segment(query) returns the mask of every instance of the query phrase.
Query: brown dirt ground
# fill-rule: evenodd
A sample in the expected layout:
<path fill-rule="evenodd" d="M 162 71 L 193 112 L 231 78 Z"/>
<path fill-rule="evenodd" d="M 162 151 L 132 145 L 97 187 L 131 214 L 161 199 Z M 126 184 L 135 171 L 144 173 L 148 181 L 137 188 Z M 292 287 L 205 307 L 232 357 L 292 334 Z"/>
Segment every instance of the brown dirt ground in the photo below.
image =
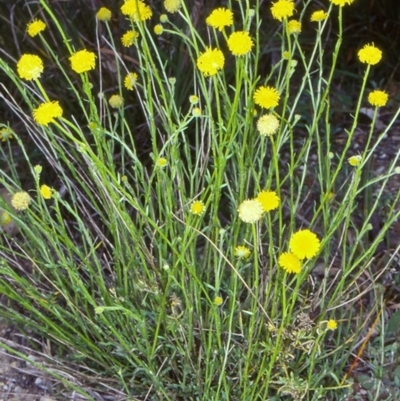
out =
<path fill-rule="evenodd" d="M 51 381 L 45 375 L 23 360 L 8 354 L 5 350 L 0 348 L 0 401 L 51 401 L 56 400 L 48 395 L 51 393 Z M 24 352 L 23 348 L 20 343 L 22 339 L 12 327 L 0 321 L 0 341 L 1 343 Z M 25 350 L 25 354 L 30 357 L 29 351 Z"/>

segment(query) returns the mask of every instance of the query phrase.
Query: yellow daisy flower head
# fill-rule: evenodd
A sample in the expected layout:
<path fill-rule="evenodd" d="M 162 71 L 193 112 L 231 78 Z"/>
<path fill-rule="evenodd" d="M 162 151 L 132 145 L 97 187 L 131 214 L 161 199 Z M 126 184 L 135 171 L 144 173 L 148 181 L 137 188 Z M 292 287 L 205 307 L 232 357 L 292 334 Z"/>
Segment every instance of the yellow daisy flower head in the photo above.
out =
<path fill-rule="evenodd" d="M 330 0 L 332 4 L 337 5 L 341 7 L 345 6 L 347 4 L 349 5 L 353 3 L 355 1 L 353 0 Z"/>
<path fill-rule="evenodd" d="M 289 248 L 291 252 L 301 260 L 306 258 L 309 259 L 315 256 L 318 252 L 320 248 L 320 241 L 316 235 L 316 234 L 307 229 L 303 229 L 293 234 L 290 240 L 289 244 Z"/>
<path fill-rule="evenodd" d="M 360 155 L 355 155 L 348 158 L 348 161 L 351 166 L 355 167 L 359 165 L 362 159 L 362 156 Z"/>
<path fill-rule="evenodd" d="M 154 33 L 157 35 L 161 35 L 163 32 L 163 26 L 160 24 L 156 24 L 154 27 Z"/>
<path fill-rule="evenodd" d="M 110 10 L 109 9 L 105 7 L 101 7 L 98 11 L 96 15 L 96 16 L 98 20 L 106 22 L 106 21 L 110 21 L 111 19 L 112 14 Z"/>
<path fill-rule="evenodd" d="M 244 31 L 238 31 L 232 33 L 229 37 L 227 41 L 228 47 L 234 56 L 239 56 L 244 55 L 251 51 L 254 44 L 248 32 Z"/>
<path fill-rule="evenodd" d="M 260 117 L 257 122 L 257 128 L 261 135 L 266 136 L 270 136 L 276 133 L 279 128 L 279 120 L 274 115 L 270 114 L 267 114 Z"/>
<path fill-rule="evenodd" d="M 220 296 L 216 296 L 214 299 L 214 305 L 218 307 L 222 305 L 223 301 L 223 298 Z"/>
<path fill-rule="evenodd" d="M 132 19 L 136 21 L 144 21 L 152 17 L 152 11 L 150 7 L 141 0 L 126 0 L 124 4 L 121 6 L 121 10 L 122 14 L 127 16 Z"/>
<path fill-rule="evenodd" d="M 50 187 L 46 185 L 42 185 L 40 188 L 40 193 L 43 198 L 47 200 L 52 198 L 52 191 Z"/>
<path fill-rule="evenodd" d="M 35 19 L 27 25 L 27 32 L 29 36 L 34 37 L 46 29 L 46 25 L 45 22 L 39 19 Z"/>
<path fill-rule="evenodd" d="M 248 223 L 254 223 L 258 221 L 262 216 L 263 212 L 263 208 L 261 203 L 256 199 L 251 199 L 253 200 L 246 200 L 242 202 L 239 206 L 238 211 L 239 217 L 243 222 Z"/>
<path fill-rule="evenodd" d="M 388 101 L 388 95 L 385 91 L 379 90 L 373 90 L 368 96 L 368 102 L 373 106 L 378 107 L 382 107 L 386 105 Z"/>
<path fill-rule="evenodd" d="M 197 60 L 197 66 L 200 71 L 206 76 L 211 76 L 216 75 L 218 71 L 224 67 L 225 59 L 223 53 L 218 49 L 207 48 L 205 52 L 201 53 Z"/>
<path fill-rule="evenodd" d="M 71 65 L 72 70 L 80 74 L 91 70 L 95 68 L 95 61 L 96 57 L 95 53 L 88 51 L 85 49 L 74 53 L 73 55 L 69 57 L 69 58 Z"/>
<path fill-rule="evenodd" d="M 124 84 L 125 88 L 129 90 L 133 90 L 136 83 L 138 79 L 138 74 L 133 72 L 131 72 L 127 74 L 124 79 Z"/>
<path fill-rule="evenodd" d="M 291 20 L 289 21 L 288 22 L 287 27 L 289 34 L 297 34 L 301 33 L 302 27 L 302 23 L 296 20 Z"/>
<path fill-rule="evenodd" d="M 382 51 L 376 47 L 372 44 L 368 44 L 363 47 L 363 48 L 359 50 L 358 55 L 359 60 L 363 63 L 370 65 L 374 65 L 378 63 L 381 60 L 382 56 Z"/>
<path fill-rule="evenodd" d="M 33 117 L 36 122 L 40 125 L 46 126 L 50 123 L 55 122 L 55 118 L 59 118 L 62 117 L 63 111 L 58 101 L 51 101 L 40 104 L 36 109 L 33 110 Z"/>
<path fill-rule="evenodd" d="M 17 210 L 21 211 L 27 209 L 32 200 L 30 196 L 27 192 L 23 191 L 21 191 L 14 194 L 11 199 L 11 205 Z"/>
<path fill-rule="evenodd" d="M 194 107 L 192 111 L 192 115 L 195 117 L 200 117 L 202 113 L 201 109 L 198 107 Z"/>
<path fill-rule="evenodd" d="M 232 11 L 226 8 L 218 8 L 214 10 L 213 10 L 210 15 L 206 18 L 206 24 L 220 31 L 222 31 L 225 27 L 230 26 L 233 24 L 233 15 Z"/>
<path fill-rule="evenodd" d="M 326 327 L 328 330 L 332 330 L 332 331 L 336 329 L 337 327 L 337 322 L 335 320 L 331 319 L 329 320 L 328 321 Z"/>
<path fill-rule="evenodd" d="M 94 132 L 100 129 L 101 128 L 96 122 L 92 121 L 88 124 L 88 128 L 92 131 Z"/>
<path fill-rule="evenodd" d="M 20 78 L 27 80 L 31 80 L 39 78 L 44 69 L 43 63 L 41 59 L 37 55 L 25 54 L 21 56 L 21 57 L 17 64 L 17 72 Z"/>
<path fill-rule="evenodd" d="M 328 201 L 332 201 L 330 200 L 334 199 L 335 195 L 335 193 L 331 191 L 326 194 L 326 198 Z"/>
<path fill-rule="evenodd" d="M 123 45 L 123 46 L 128 47 L 132 46 L 137 40 L 139 36 L 139 34 L 138 32 L 133 30 L 129 30 L 121 37 L 121 41 Z"/>
<path fill-rule="evenodd" d="M 280 203 L 280 199 L 276 192 L 275 191 L 271 191 L 263 190 L 258 195 L 256 199 L 261 203 L 264 212 L 268 212 L 272 210 L 277 209 Z"/>
<path fill-rule="evenodd" d="M 42 174 L 43 167 L 40 165 L 35 165 L 34 167 L 34 171 L 38 178 L 39 177 L 40 177 L 41 172 Z"/>
<path fill-rule="evenodd" d="M 198 200 L 196 201 L 195 201 L 191 204 L 190 209 L 191 213 L 195 215 L 200 215 L 204 213 L 205 211 L 205 206 L 203 202 Z"/>
<path fill-rule="evenodd" d="M 194 95 L 191 95 L 189 98 L 190 103 L 193 105 L 194 105 L 198 104 L 199 100 L 198 96 Z"/>
<path fill-rule="evenodd" d="M 5 127 L 1 129 L 0 130 L 0 141 L 5 142 L 13 138 L 14 134 L 14 131 L 9 127 Z"/>
<path fill-rule="evenodd" d="M 1 211 L 0 216 L 0 226 L 5 226 L 11 223 L 12 222 L 12 218 L 10 214 L 4 211 Z"/>
<path fill-rule="evenodd" d="M 280 99 L 280 95 L 277 89 L 270 87 L 260 86 L 255 92 L 253 96 L 255 103 L 261 107 L 268 109 L 276 107 L 278 104 Z"/>
<path fill-rule="evenodd" d="M 181 0 L 165 0 L 164 2 L 164 6 L 168 13 L 174 13 L 178 12 L 181 6 Z"/>
<path fill-rule="evenodd" d="M 112 108 L 119 108 L 123 106 L 124 100 L 120 95 L 116 94 L 114 95 L 112 95 L 109 99 L 109 103 Z"/>
<path fill-rule="evenodd" d="M 295 9 L 295 5 L 293 1 L 291 0 L 280 0 L 274 3 L 273 3 L 271 7 L 271 11 L 273 18 L 278 20 L 281 21 L 285 18 L 291 17 L 293 14 Z"/>
<path fill-rule="evenodd" d="M 324 10 L 317 10 L 312 13 L 310 20 L 313 22 L 317 22 L 325 20 L 328 16 L 328 12 L 327 14 Z"/>
<path fill-rule="evenodd" d="M 166 158 L 162 157 L 161 157 L 159 158 L 158 158 L 156 162 L 156 166 L 159 168 L 163 168 L 167 166 L 168 164 L 168 162 Z"/>
<path fill-rule="evenodd" d="M 236 246 L 234 250 L 234 256 L 238 258 L 239 259 L 246 259 L 250 256 L 251 252 L 249 248 L 245 246 L 241 245 L 237 246 Z"/>
<path fill-rule="evenodd" d="M 297 256 L 292 253 L 288 252 L 285 252 L 280 255 L 278 259 L 278 265 L 288 273 L 293 273 L 297 274 L 301 272 L 302 265 L 300 260 Z"/>
<path fill-rule="evenodd" d="M 168 20 L 168 16 L 165 14 L 161 14 L 159 20 L 160 18 L 160 22 L 162 23 L 166 23 Z"/>

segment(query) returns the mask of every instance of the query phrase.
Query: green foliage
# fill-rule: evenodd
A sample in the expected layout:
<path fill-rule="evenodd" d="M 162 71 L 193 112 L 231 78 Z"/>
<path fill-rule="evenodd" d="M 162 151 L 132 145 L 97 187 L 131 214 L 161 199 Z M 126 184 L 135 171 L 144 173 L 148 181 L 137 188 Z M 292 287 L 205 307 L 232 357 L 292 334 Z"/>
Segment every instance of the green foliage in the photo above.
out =
<path fill-rule="evenodd" d="M 280 32 L 280 49 L 265 50 L 260 1 L 227 2 L 234 15 L 234 25 L 219 31 L 203 23 L 195 24 L 185 1 L 177 14 L 169 14 L 160 37 L 152 31 L 161 10 L 153 10 L 153 20 L 139 21 L 112 14 L 125 28 L 117 35 L 111 22 L 91 20 L 89 26 L 72 28 L 55 5 L 39 0 L 48 27 L 27 43 L 25 53 L 39 55 L 44 61 L 44 73 L 29 82 L 20 78 L 11 54 L 0 59 L 0 69 L 7 79 L 0 86 L 0 97 L 12 116 L 10 124 L 20 124 L 1 151 L 7 167 L 0 171 L 1 183 L 11 195 L 24 190 L 32 197 L 29 207 L 16 207 L 14 196 L 0 204 L 19 230 L 15 237 L 4 233 L 0 246 L 0 293 L 8 298 L 0 307 L 3 315 L 53 342 L 64 363 L 78 364 L 85 377 L 115 378 L 128 397 L 157 400 L 296 400 L 339 399 L 350 391 L 349 359 L 365 330 L 385 308 L 385 298 L 362 307 L 364 296 L 375 291 L 394 264 L 391 254 L 376 268 L 379 248 L 400 214 L 396 207 L 400 193 L 388 195 L 388 182 L 398 174 L 399 151 L 384 171 L 374 175 L 369 168 L 378 147 L 400 113 L 397 108 L 382 131 L 376 132 L 379 107 L 373 107 L 364 148 L 357 159 L 350 149 L 359 128 L 359 116 L 368 96 L 372 63 L 362 64 L 364 73 L 345 119 L 350 125 L 338 128 L 332 106 L 337 100 L 334 82 L 343 35 L 342 8 L 327 2 L 328 19 L 309 25 L 311 0 L 301 5 L 296 15 L 307 24 L 307 45 L 300 41 L 302 34 L 290 34 L 286 17 L 273 28 Z M 233 31 L 249 31 L 254 44 L 250 52 L 234 57 L 225 44 Z M 261 87 L 276 88 L 280 98 L 277 106 L 263 109 L 254 94 Z M 246 199 L 259 203 L 264 190 L 277 196 L 280 202 L 258 216 L 253 207 L 246 208 Z M 329 22 L 339 26 L 332 58 L 324 53 L 324 39 Z M 70 65 L 71 56 L 84 49 L 96 55 L 94 70 L 90 61 Z M 38 106 L 56 100 L 64 111 L 52 121 L 50 108 L 39 117 Z M 210 48 L 222 51 L 224 61 L 211 55 L 211 64 L 200 70 L 198 60 Z M 124 48 L 119 37 L 130 28 L 140 34 L 132 47 Z M 281 257 L 289 252 L 302 268 L 293 275 Z M 259 134 L 270 127 L 261 124 L 266 114 L 280 122 L 274 133 Z M 384 198 L 386 207 L 381 229 L 375 232 L 374 219 Z M 338 152 L 332 141 L 338 129 L 346 133 L 343 147 Z M 308 239 L 294 245 L 295 233 L 315 233 L 317 242 Z M 277 59 L 268 69 L 259 62 L 268 51 Z M 78 33 L 95 29 L 95 41 L 83 41 Z M 48 200 L 42 184 L 54 187 Z M 137 81 L 126 81 L 128 73 L 137 73 Z M 31 140 L 40 154 L 30 152 Z M 22 172 L 15 155 L 26 167 Z M 374 59 L 376 48 L 366 55 Z"/>

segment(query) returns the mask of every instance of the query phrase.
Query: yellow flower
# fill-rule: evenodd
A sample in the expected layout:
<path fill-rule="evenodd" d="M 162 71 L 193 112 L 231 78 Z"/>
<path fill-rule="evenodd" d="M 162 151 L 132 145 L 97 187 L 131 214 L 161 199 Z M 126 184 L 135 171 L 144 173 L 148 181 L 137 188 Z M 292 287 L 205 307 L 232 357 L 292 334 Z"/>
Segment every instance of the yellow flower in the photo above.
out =
<path fill-rule="evenodd" d="M 168 20 L 168 16 L 165 14 L 161 14 L 160 17 L 160 22 L 162 23 L 166 23 Z"/>
<path fill-rule="evenodd" d="M 191 205 L 190 209 L 191 213 L 195 215 L 199 215 L 203 214 L 205 210 L 205 206 L 203 202 L 201 201 L 194 201 Z"/>
<path fill-rule="evenodd" d="M 385 91 L 377 90 L 373 90 L 368 96 L 368 100 L 371 105 L 377 107 L 382 107 L 386 105 L 388 100 L 388 95 Z"/>
<path fill-rule="evenodd" d="M 329 321 L 328 319 L 327 325 L 328 326 L 326 326 L 328 330 L 335 330 L 337 327 L 337 322 L 335 320 L 331 319 Z"/>
<path fill-rule="evenodd" d="M 253 200 L 246 200 L 242 202 L 239 206 L 238 211 L 239 217 L 243 222 L 248 223 L 254 223 L 258 221 L 262 216 L 263 212 L 263 208 L 261 203 L 256 199 L 251 199 Z"/>
<path fill-rule="evenodd" d="M 120 95 L 116 94 L 110 97 L 109 102 L 110 106 L 114 108 L 119 108 L 123 106 L 124 101 L 122 97 Z"/>
<path fill-rule="evenodd" d="M 320 248 L 320 241 L 316 235 L 316 234 L 307 229 L 303 229 L 293 234 L 290 240 L 289 244 L 289 248 L 291 252 L 301 260 L 306 258 L 309 259 L 315 256 L 318 252 Z"/>
<path fill-rule="evenodd" d="M 378 63 L 381 60 L 382 56 L 382 51 L 376 47 L 372 44 L 373 45 L 366 44 L 363 48 L 359 50 L 358 55 L 359 60 L 363 63 L 365 63 L 369 65 L 374 65 Z"/>
<path fill-rule="evenodd" d="M 302 27 L 302 23 L 296 20 L 291 20 L 289 21 L 288 22 L 287 27 L 289 34 L 296 34 L 301 33 Z"/>
<path fill-rule="evenodd" d="M 252 40 L 248 32 L 244 31 L 238 31 L 232 33 L 229 37 L 227 41 L 228 47 L 234 56 L 239 56 L 244 55 L 251 51 L 251 49 L 254 45 Z"/>
<path fill-rule="evenodd" d="M 201 109 L 199 107 L 195 107 L 194 109 L 193 107 L 192 114 L 195 117 L 200 117 L 201 115 Z"/>
<path fill-rule="evenodd" d="M 216 296 L 214 299 L 214 305 L 218 306 L 217 307 L 221 306 L 223 302 L 223 298 L 220 296 Z"/>
<path fill-rule="evenodd" d="M 131 72 L 127 74 L 124 80 L 124 84 L 125 88 L 129 90 L 133 90 L 138 78 L 138 76 L 136 73 L 132 72 Z"/>
<path fill-rule="evenodd" d="M 278 104 L 280 97 L 278 90 L 272 87 L 268 87 L 262 86 L 255 91 L 253 98 L 256 104 L 264 108 L 268 109 L 276 107 Z"/>
<path fill-rule="evenodd" d="M 197 66 L 202 73 L 206 76 L 212 76 L 217 74 L 218 70 L 222 69 L 224 65 L 225 59 L 223 53 L 218 49 L 207 48 L 205 52 L 201 53 L 197 60 Z"/>
<path fill-rule="evenodd" d="M 163 32 L 163 26 L 160 24 L 158 24 L 154 26 L 154 33 L 157 35 L 161 35 Z"/>
<path fill-rule="evenodd" d="M 245 246 L 239 245 L 240 246 L 236 246 L 234 250 L 234 256 L 240 259 L 247 259 L 250 255 L 251 252 L 249 248 Z"/>
<path fill-rule="evenodd" d="M 276 192 L 274 191 L 268 191 L 264 190 L 259 193 L 256 199 L 261 203 L 264 212 L 268 212 L 272 210 L 277 209 L 280 203 L 280 199 Z"/>
<path fill-rule="evenodd" d="M 46 185 L 42 185 L 40 188 L 40 193 L 44 199 L 49 200 L 47 199 L 51 199 L 52 195 L 52 191 L 50 187 Z"/>
<path fill-rule="evenodd" d="M 17 64 L 17 71 L 20 78 L 28 80 L 38 79 L 43 71 L 44 67 L 42 61 L 37 55 L 25 54 L 21 56 L 21 57 Z"/>
<path fill-rule="evenodd" d="M 328 12 L 327 14 L 324 10 L 319 10 L 312 13 L 311 18 L 310 20 L 313 22 L 317 22 L 325 20 L 328 16 Z"/>
<path fill-rule="evenodd" d="M 12 218 L 10 214 L 4 211 L 1 211 L 0 218 L 0 226 L 5 226 L 11 223 L 12 222 Z"/>
<path fill-rule="evenodd" d="M 112 15 L 110 10 L 109 9 L 105 7 L 101 7 L 97 13 L 96 16 L 98 20 L 103 21 L 108 21 L 110 20 Z"/>
<path fill-rule="evenodd" d="M 362 159 L 362 156 L 360 155 L 355 155 L 348 158 L 348 160 L 349 164 L 354 167 L 358 166 L 360 163 Z"/>
<path fill-rule="evenodd" d="M 349 4 L 349 5 L 353 3 L 355 1 L 353 0 L 330 0 L 332 4 L 337 5 L 341 7 L 342 7 L 347 4 Z"/>
<path fill-rule="evenodd" d="M 297 256 L 292 253 L 288 252 L 287 252 L 280 254 L 278 261 L 279 266 L 283 269 L 288 273 L 293 273 L 297 274 L 301 272 L 301 268 L 302 268 L 300 260 Z"/>
<path fill-rule="evenodd" d="M 279 127 L 279 121 L 274 115 L 270 114 L 267 114 L 260 117 L 257 123 L 257 128 L 261 135 L 266 136 L 270 136 L 276 133 Z"/>
<path fill-rule="evenodd" d="M 233 23 L 233 15 L 232 11 L 226 8 L 218 8 L 214 10 L 213 10 L 206 20 L 206 24 L 212 27 L 221 31 L 227 26 L 231 26 Z"/>
<path fill-rule="evenodd" d="M 144 21 L 151 18 L 152 14 L 152 9 L 141 0 L 126 0 L 124 4 L 121 6 L 121 10 L 122 14 L 127 16 L 132 19 L 136 21 Z"/>
<path fill-rule="evenodd" d="M 166 10 L 170 13 L 177 13 L 181 6 L 181 0 L 165 0 L 164 2 L 164 6 Z"/>
<path fill-rule="evenodd" d="M 80 51 L 76 52 L 71 56 L 69 58 L 71 65 L 72 70 L 73 70 L 78 73 L 83 73 L 91 70 L 95 68 L 95 63 L 96 55 L 92 52 L 88 51 L 85 49 Z"/>
<path fill-rule="evenodd" d="M 190 103 L 194 105 L 198 104 L 199 100 L 198 96 L 194 95 L 191 95 L 189 98 Z"/>
<path fill-rule="evenodd" d="M 96 123 L 97 122 L 92 121 L 88 124 L 88 128 L 92 131 L 94 132 L 100 130 L 101 128 L 101 126 Z"/>
<path fill-rule="evenodd" d="M 45 22 L 39 19 L 35 19 L 27 25 L 27 32 L 29 36 L 34 37 L 40 33 L 41 32 L 45 30 L 46 26 Z"/>
<path fill-rule="evenodd" d="M 133 30 L 129 30 L 121 37 L 121 41 L 124 47 L 129 47 L 135 43 L 139 36 L 139 33 Z"/>
<path fill-rule="evenodd" d="M 31 197 L 28 193 L 24 191 L 21 191 L 14 194 L 11 199 L 11 205 L 17 210 L 25 210 L 29 205 L 31 201 Z"/>
<path fill-rule="evenodd" d="M 295 6 L 294 2 L 291 0 L 280 0 L 272 4 L 271 11 L 272 15 L 274 19 L 281 21 L 285 18 L 290 17 L 293 15 Z"/>
<path fill-rule="evenodd" d="M 326 196 L 327 201 L 331 201 L 335 196 L 335 193 L 331 191 L 327 193 Z"/>
<path fill-rule="evenodd" d="M 63 110 L 60 105 L 58 101 L 50 101 L 41 104 L 35 109 L 33 111 L 33 117 L 36 122 L 41 125 L 47 126 L 49 123 L 53 123 L 55 118 L 61 117 L 63 113 Z"/>
<path fill-rule="evenodd" d="M 8 127 L 7 127 L 0 129 L 0 141 L 4 142 L 13 138 L 14 133 L 12 129 Z"/>
<path fill-rule="evenodd" d="M 160 168 L 163 168 L 168 165 L 168 162 L 166 158 L 162 157 L 158 158 L 156 162 L 156 166 Z"/>

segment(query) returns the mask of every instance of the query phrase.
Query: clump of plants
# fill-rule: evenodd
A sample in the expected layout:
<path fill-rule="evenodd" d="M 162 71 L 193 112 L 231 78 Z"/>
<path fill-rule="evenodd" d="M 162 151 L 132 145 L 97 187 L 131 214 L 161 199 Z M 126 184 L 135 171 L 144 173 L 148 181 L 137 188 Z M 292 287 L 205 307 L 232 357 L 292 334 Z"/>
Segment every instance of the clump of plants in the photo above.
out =
<path fill-rule="evenodd" d="M 209 12 L 198 25 L 194 24 L 189 1 L 167 0 L 157 10 L 142 0 L 125 0 L 116 14 L 104 7 L 98 10 L 93 28 L 96 39 L 93 45 L 69 38 L 67 22 L 59 18 L 50 2 L 39 0 L 44 17 L 27 21 L 27 32 L 35 46 L 15 60 L 1 55 L 0 66 L 8 81 L 0 84 L 0 97 L 14 118 L 2 122 L 2 156 L 10 166 L 0 174 L 5 196 L 1 203 L 0 292 L 7 300 L 0 306 L 2 315 L 52 342 L 60 360 L 97 386 L 105 377 L 129 399 L 174 400 L 297 400 L 338 399 L 352 390 L 352 356 L 385 306 L 384 298 L 378 295 L 382 279 L 389 277 L 397 249 L 384 253 L 376 270 L 377 252 L 398 217 L 399 192 L 387 200 L 381 229 L 372 236 L 373 222 L 391 177 L 399 173 L 398 154 L 379 175 L 365 173 L 378 147 L 400 113 L 398 109 L 381 132 L 374 129 L 380 111 L 390 100 L 386 90 L 371 87 L 368 74 L 382 60 L 382 51 L 367 39 L 357 56 L 365 70 L 345 134 L 345 144 L 339 152 L 334 147 L 331 102 L 335 95 L 335 72 L 343 36 L 342 13 L 354 0 L 326 0 L 319 11 L 312 9 L 310 0 L 296 7 L 293 0 L 277 0 L 268 7 L 281 37 L 278 61 L 266 68 L 259 63 L 264 50 L 260 10 L 268 6 L 256 0 L 232 1 Z M 358 154 L 351 151 L 360 111 L 367 104 L 373 111 L 364 147 Z M 323 38 L 329 22 L 337 25 L 338 34 L 333 54 L 325 54 Z M 34 164 L 25 148 L 25 134 L 38 146 L 43 162 Z M 17 144 L 28 167 L 23 176 L 14 162 L 11 141 Z M 314 45 L 305 51 L 301 41 L 305 21 L 313 27 Z M 125 33 L 116 38 L 111 28 L 113 18 L 122 20 Z M 370 194 L 367 210 L 360 211 L 360 197 Z M 59 369 L 46 363 L 45 370 L 59 378 Z M 51 34 L 61 39 L 57 50 L 49 43 Z M 364 304 L 365 295 L 372 293 L 376 302 Z M 113 79 L 108 79 L 111 56 Z M 23 130 L 12 129 L 16 121 Z M 75 389 L 91 397 L 74 383 Z"/>

